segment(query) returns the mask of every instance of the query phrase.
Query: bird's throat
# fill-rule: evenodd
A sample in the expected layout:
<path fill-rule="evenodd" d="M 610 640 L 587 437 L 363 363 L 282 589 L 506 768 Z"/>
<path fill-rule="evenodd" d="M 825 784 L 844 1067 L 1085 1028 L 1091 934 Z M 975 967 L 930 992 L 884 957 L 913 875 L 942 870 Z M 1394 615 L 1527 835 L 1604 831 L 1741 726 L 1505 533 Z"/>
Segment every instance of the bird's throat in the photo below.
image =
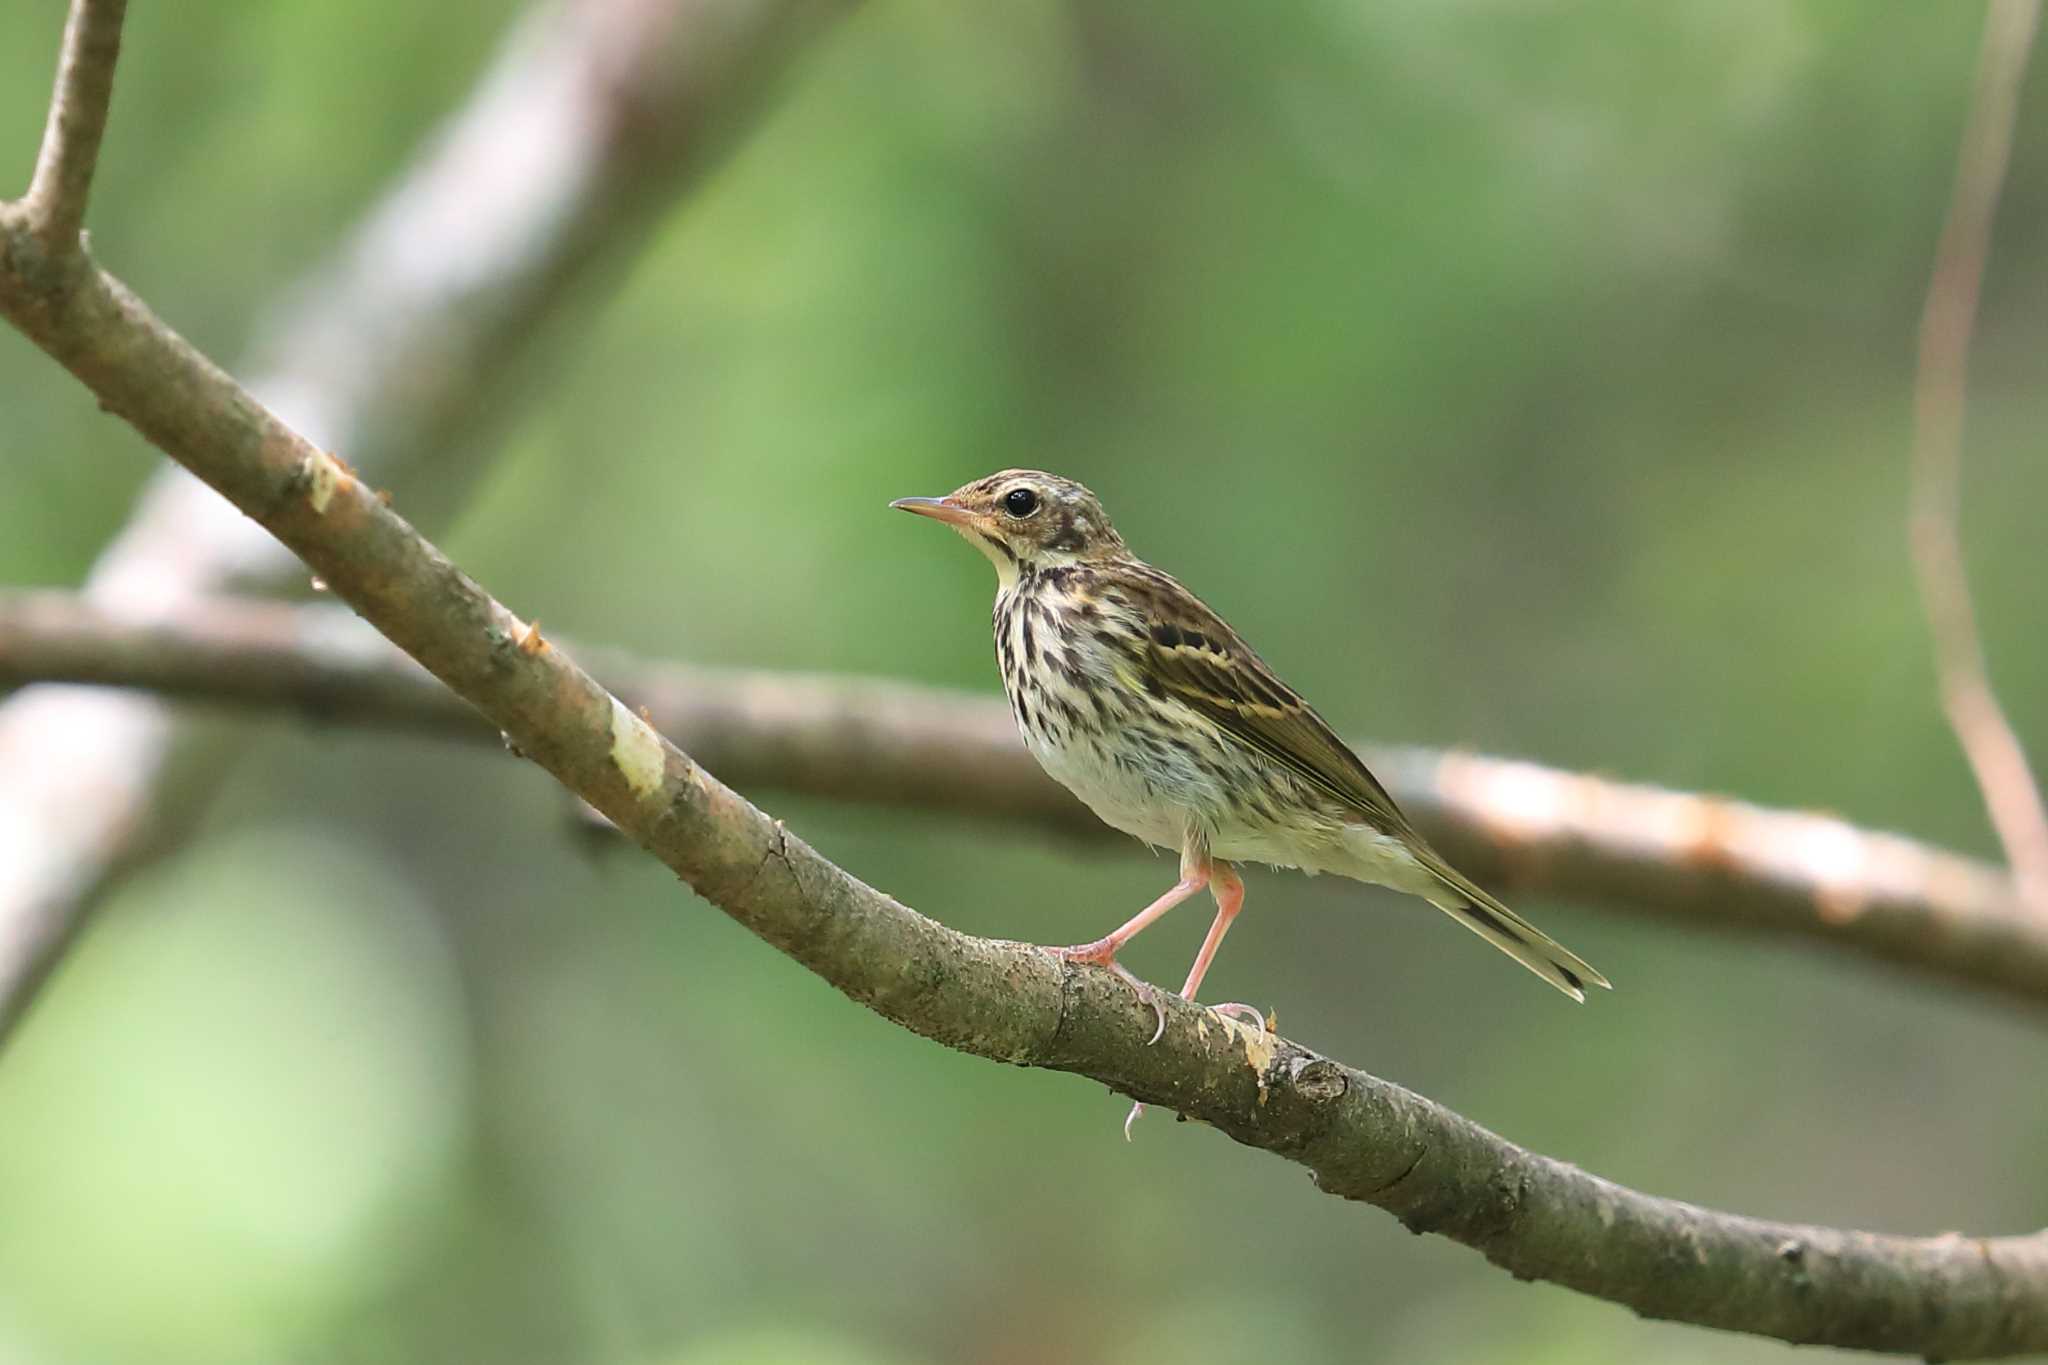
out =
<path fill-rule="evenodd" d="M 1019 580 L 1020 566 L 1016 556 L 1005 544 L 990 538 L 970 527 L 960 526 L 956 528 L 965 540 L 976 547 L 994 566 L 998 575 L 1000 593 L 1008 593 L 1015 588 Z"/>

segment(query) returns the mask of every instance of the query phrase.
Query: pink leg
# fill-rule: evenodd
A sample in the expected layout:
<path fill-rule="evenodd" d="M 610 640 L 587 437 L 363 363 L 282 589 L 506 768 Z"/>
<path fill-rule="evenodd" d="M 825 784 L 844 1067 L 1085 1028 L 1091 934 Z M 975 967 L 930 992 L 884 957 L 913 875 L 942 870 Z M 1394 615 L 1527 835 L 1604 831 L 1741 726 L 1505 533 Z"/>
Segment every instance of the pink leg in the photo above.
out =
<path fill-rule="evenodd" d="M 1212 879 L 1218 910 L 1180 994 L 1187 1000 L 1194 1001 L 1198 990 L 1228 929 L 1241 909 L 1244 893 L 1243 883 L 1228 863 L 1219 860 L 1213 864 Z"/>
<path fill-rule="evenodd" d="M 1124 924 L 1102 939 L 1089 944 L 1046 950 L 1064 961 L 1089 963 L 1107 968 L 1129 985 L 1142 1001 L 1153 1006 L 1158 1024 L 1150 1041 L 1156 1043 L 1165 1029 L 1165 1012 L 1155 989 L 1138 978 L 1116 961 L 1116 954 L 1135 936 L 1174 907 L 1200 891 L 1210 883 L 1211 866 L 1207 856 L 1192 848 L 1183 851 L 1180 879 L 1174 886 Z"/>
<path fill-rule="evenodd" d="M 1184 854 L 1180 881 L 1143 910 L 1105 937 L 1089 944 L 1050 950 L 1065 960 L 1112 966 L 1117 953 L 1140 932 L 1173 908 L 1209 885 L 1211 870 L 1206 860 L 1195 861 Z"/>
<path fill-rule="evenodd" d="M 1228 929 L 1241 909 L 1244 893 L 1243 883 L 1229 863 L 1216 859 L 1210 866 L 1210 878 L 1218 910 L 1180 994 L 1191 1003 Z M 1250 1006 L 1231 1004 L 1211 1007 L 1222 1013 L 1251 1014 L 1263 1031 L 1263 1017 Z M 1124 1131 L 1127 1141 L 1131 1139 L 1131 1127 L 1144 1113 L 1145 1105 L 1141 1102 L 1133 1104 L 1125 1120 Z"/>

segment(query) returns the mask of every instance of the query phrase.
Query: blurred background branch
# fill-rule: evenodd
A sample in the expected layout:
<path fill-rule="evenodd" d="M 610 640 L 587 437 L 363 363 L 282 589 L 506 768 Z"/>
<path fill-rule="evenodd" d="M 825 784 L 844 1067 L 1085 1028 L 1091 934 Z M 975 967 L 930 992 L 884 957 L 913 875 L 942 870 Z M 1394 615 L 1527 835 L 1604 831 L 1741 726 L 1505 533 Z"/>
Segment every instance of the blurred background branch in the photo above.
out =
<path fill-rule="evenodd" d="M 1939 241 L 1920 326 L 1909 525 L 1911 550 L 1934 647 L 1942 704 L 1976 779 L 1984 804 L 2024 899 L 2048 920 L 2048 813 L 2019 737 L 1992 689 L 1970 590 L 1960 530 L 1962 465 L 1969 351 L 2026 71 L 2039 22 L 2040 0 L 1992 0 L 1988 10 L 1969 120 L 1962 138 L 1951 202 Z"/>
<path fill-rule="evenodd" d="M 1767 809 L 1732 799 L 1675 792 L 1517 761 L 1410 747 L 1366 746 L 1361 749 L 1435 841 L 1505 885 L 1552 897 L 1594 899 L 1622 913 L 1672 916 L 1702 928 L 1758 930 L 1803 937 L 2037 1006 L 2048 1003 L 2048 929 L 2022 905 L 2000 869 L 1894 834 L 1865 831 L 1833 816 Z M 1046 776 L 1022 749 L 1004 702 L 904 683 L 692 667 L 577 647 L 588 668 L 708 766 L 735 785 L 977 816 L 1101 842 L 1125 843 Z M 419 667 L 342 609 L 233 599 L 193 601 L 171 620 L 126 620 L 74 594 L 0 594 L 0 686 L 53 680 L 141 689 L 174 698 L 236 707 L 293 711 L 321 722 L 381 725 L 497 742 L 495 731 Z"/>
<path fill-rule="evenodd" d="M 413 516 L 429 524 L 452 513 L 487 467 L 492 438 L 532 390 L 526 374 L 560 313 L 615 275 L 663 213 L 714 164 L 766 95 L 777 72 L 841 6 L 834 0 L 559 0 L 537 6 L 514 26 L 468 100 L 431 138 L 416 163 L 280 309 L 251 361 L 251 391 L 404 498 Z M 232 732 L 203 733 L 179 750 L 176 718 L 151 697 L 39 686 L 0 704 L 0 955 L 0 1041 L 5 1041 L 111 874 L 172 843 L 197 817 L 237 742 Z M 158 477 L 93 566 L 84 590 L 96 604 L 137 617 L 171 617 L 197 596 L 223 588 L 303 588 L 303 571 L 181 470 Z M 64 186 L 63 203 L 81 206 L 87 143 L 104 121 L 121 6 L 75 5 L 51 125 L 54 150 L 45 154 L 26 208 L 33 216 L 45 183 Z M 46 306 L 18 287 L 13 308 Z"/>

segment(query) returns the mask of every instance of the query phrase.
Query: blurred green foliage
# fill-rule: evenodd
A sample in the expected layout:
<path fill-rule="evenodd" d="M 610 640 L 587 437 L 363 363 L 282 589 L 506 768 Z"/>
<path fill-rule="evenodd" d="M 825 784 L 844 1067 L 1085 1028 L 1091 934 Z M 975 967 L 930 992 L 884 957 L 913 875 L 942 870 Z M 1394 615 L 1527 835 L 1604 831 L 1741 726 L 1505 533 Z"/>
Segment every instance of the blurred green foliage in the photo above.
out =
<path fill-rule="evenodd" d="M 867 5 L 800 66 L 765 126 L 661 234 L 605 303 L 558 326 L 489 479 L 442 541 L 501 598 L 561 632 L 688 660 L 882 673 L 992 691 L 985 566 L 951 538 L 883 507 L 1017 462 L 1094 484 L 1138 551 L 1187 578 L 1348 732 L 1477 748 L 1805 807 L 1993 852 L 1969 777 L 1939 716 L 1902 533 L 1913 333 L 1971 73 L 1981 8 L 1835 0 L 1237 5 L 886 2 Z M 0 1360 L 642 1360 L 697 1365 L 1075 1361 L 1725 1362 L 1792 1359 L 1789 1349 L 1662 1325 L 1490 1270 L 1470 1253 L 1314 1194 L 1297 1170 L 1156 1114 L 1123 1145 L 1119 1103 L 1084 1084 L 945 1054 L 855 1009 L 628 853 L 591 859 L 546 780 L 499 755 L 271 721 L 195 843 L 120 892 L 0 1068 Z M 1646 1189 L 1752 1213 L 1907 1231 L 2031 1229 L 2048 1220 L 2048 1112 L 2037 1020 L 1817 952 L 1536 904 L 1542 922 L 1613 976 L 1617 993 L 1577 1011 L 1414 905 L 1355 887 L 1259 873 L 1213 989 L 1276 1006 L 1288 1032 L 1434 1096 L 1521 1141 Z M 509 4 L 137 5 L 92 223 L 98 253 L 201 345 L 233 358 L 270 301 L 336 241 L 485 61 Z M 2028 92 L 1975 354 L 1965 527 L 1994 672 L 2022 733 L 2048 751 L 2043 509 L 2048 503 L 2048 150 L 2040 75 Z M 761 796 L 854 872 L 965 930 L 1062 942 L 1095 936 L 1165 884 L 1169 864 L 1128 851 L 1088 854 L 991 825 Z M 157 459 L 23 342 L 0 338 L 0 583 L 75 583 Z M 46 2 L 0 20 L 0 168 L 26 181 L 61 16 Z M 1134 950 L 1139 971 L 1176 981 L 1207 917 L 1191 910 Z"/>

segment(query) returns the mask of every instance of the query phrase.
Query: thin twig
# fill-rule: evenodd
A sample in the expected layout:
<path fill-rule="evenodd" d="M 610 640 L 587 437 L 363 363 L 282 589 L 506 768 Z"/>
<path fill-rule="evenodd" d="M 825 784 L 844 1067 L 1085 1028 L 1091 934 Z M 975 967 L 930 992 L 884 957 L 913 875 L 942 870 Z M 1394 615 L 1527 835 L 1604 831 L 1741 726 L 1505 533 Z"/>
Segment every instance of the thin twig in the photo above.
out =
<path fill-rule="evenodd" d="M 445 558 L 345 466 L 284 425 L 102 271 L 91 270 L 65 311 L 11 311 L 12 281 L 0 270 L 0 307 L 112 409 L 286 544 L 343 599 L 556 777 L 736 920 L 880 1015 L 936 1041 L 988 1059 L 1073 1072 L 1210 1123 L 1236 1140 L 1308 1166 L 1322 1190 L 1391 1210 L 1410 1227 L 1456 1238 L 1521 1278 L 1545 1278 L 1655 1316 L 1795 1340 L 1965 1359 L 2048 1349 L 2048 1234 L 1990 1239 L 1910 1238 L 1763 1222 L 1632 1192 L 1511 1144 L 1422 1097 L 1174 997 L 1159 1044 L 1150 1046 L 1152 1012 L 1106 972 L 947 929 L 856 880 L 722 784 Z"/>
<path fill-rule="evenodd" d="M 2003 871 L 1899 836 L 1862 830 L 1835 818 L 1614 781 L 1522 762 L 1414 748 L 1366 747 L 1365 756 L 1435 841 L 1506 889 L 1600 901 L 1623 913 L 1673 917 L 1710 929 L 1747 929 L 1805 938 L 2039 1007 L 2048 1001 L 2048 924 L 2025 913 Z M 1002 701 L 884 681 L 703 669 L 577 649 L 593 672 L 690 752 L 743 790 L 780 790 L 990 818 L 1078 839 L 1125 842 L 1047 777 L 1023 749 Z M 195 600 L 170 619 L 135 620 L 66 593 L 0 594 L 0 686 L 51 680 L 129 687 L 218 704 L 293 711 L 322 721 L 402 727 L 497 743 L 497 731 L 354 616 L 336 607 L 228 599 Z"/>
<path fill-rule="evenodd" d="M 67 21 L 46 127 L 30 187 L 23 201 L 32 233 L 51 257 L 69 256 L 81 250 L 81 230 L 109 110 L 126 0 L 73 0 Z"/>
<path fill-rule="evenodd" d="M 2021 88 L 2039 18 L 2039 0 L 1994 0 L 1987 16 L 1971 114 L 1963 136 L 1953 192 L 1930 280 L 1920 330 L 1909 533 L 1919 589 L 1928 619 L 1943 703 L 2023 896 L 2048 915 L 2048 815 L 2022 745 L 1991 688 L 1969 589 L 1960 536 L 1961 468 L 1968 357 L 1996 211 L 2006 171 Z"/>

